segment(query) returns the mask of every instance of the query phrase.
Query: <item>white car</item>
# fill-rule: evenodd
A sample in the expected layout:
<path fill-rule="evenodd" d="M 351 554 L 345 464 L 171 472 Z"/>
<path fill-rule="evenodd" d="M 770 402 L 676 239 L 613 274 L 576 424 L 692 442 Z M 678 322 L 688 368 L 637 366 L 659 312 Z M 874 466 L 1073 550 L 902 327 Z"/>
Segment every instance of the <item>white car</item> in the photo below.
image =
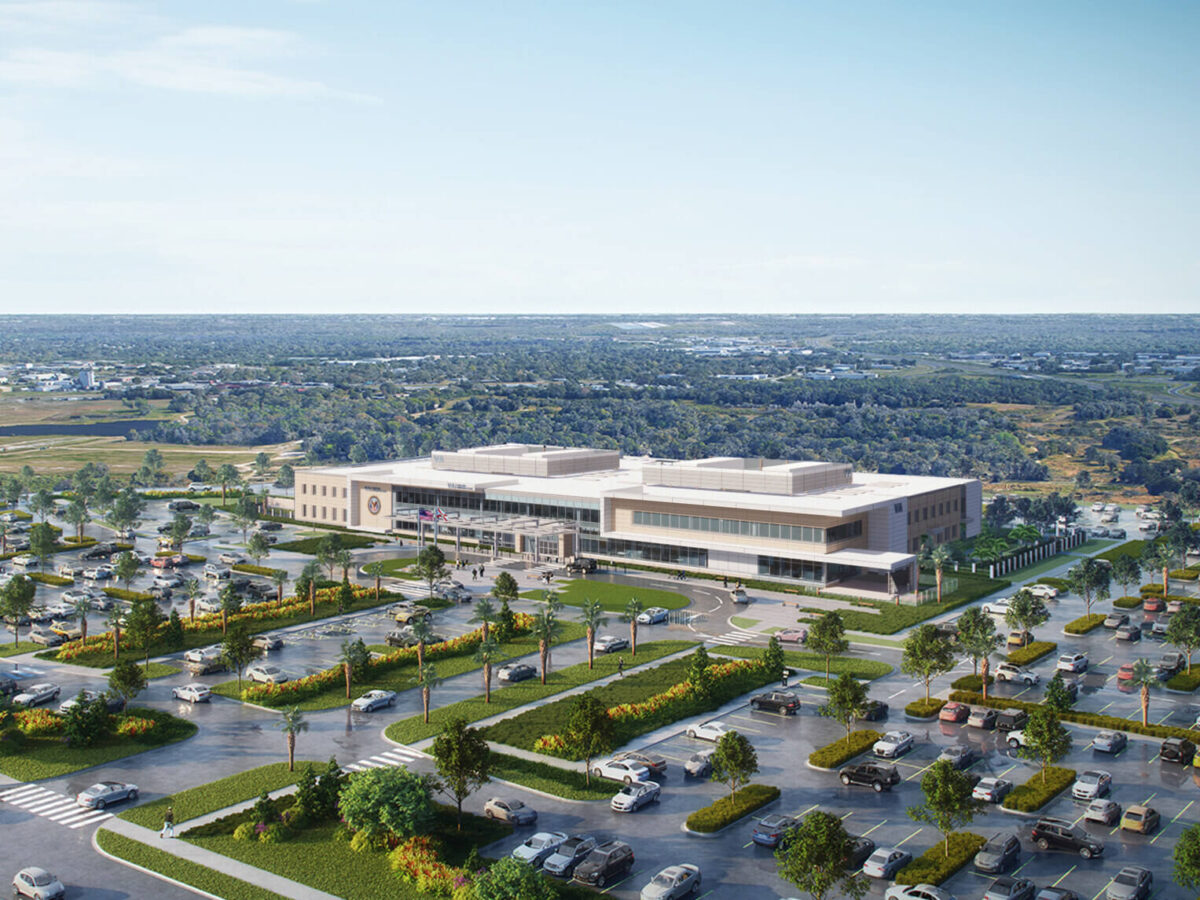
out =
<path fill-rule="evenodd" d="M 32 898 L 32 900 L 56 900 L 65 896 L 67 890 L 58 877 L 39 867 L 28 867 L 19 871 L 14 877 L 12 882 L 14 898 Z"/>
<path fill-rule="evenodd" d="M 1011 598 L 1006 598 L 990 601 L 983 605 L 982 609 L 985 614 L 999 616 L 1003 616 L 1007 613 L 1011 606 Z"/>
<path fill-rule="evenodd" d="M 1110 792 L 1112 784 L 1112 777 L 1108 772 L 1100 770 L 1088 770 L 1079 774 L 1072 787 L 1072 795 L 1075 800 L 1094 800 L 1104 796 Z"/>
<path fill-rule="evenodd" d="M 720 721 L 711 721 L 704 723 L 698 723 L 688 727 L 686 733 L 689 738 L 704 740 L 716 743 L 720 741 L 723 736 L 733 730 Z"/>
<path fill-rule="evenodd" d="M 245 557 L 238 553 L 230 552 L 223 552 L 218 557 L 219 563 L 230 566 L 243 563 L 245 562 Z"/>
<path fill-rule="evenodd" d="M 1028 588 L 1031 595 L 1039 599 L 1046 600 L 1051 600 L 1057 598 L 1059 590 L 1049 585 L 1041 584 L 1036 584 Z"/>
<path fill-rule="evenodd" d="M 201 663 L 215 661 L 221 658 L 223 654 L 222 648 L 214 646 L 203 648 L 197 648 L 186 651 L 184 655 L 184 660 L 188 662 Z"/>
<path fill-rule="evenodd" d="M 592 776 L 599 778 L 605 778 L 630 784 L 636 781 L 645 781 L 649 776 L 649 771 L 646 767 L 634 762 L 626 760 L 609 760 L 595 765 L 592 770 Z"/>
<path fill-rule="evenodd" d="M 637 616 L 636 620 L 638 624 L 651 625 L 667 621 L 669 617 L 669 610 L 659 607 L 651 607 L 644 610 Z"/>
<path fill-rule="evenodd" d="M 593 646 L 594 653 L 611 653 L 621 650 L 629 649 L 630 645 L 628 638 L 621 637 L 613 635 L 605 635 L 597 637 L 594 641 Z"/>
<path fill-rule="evenodd" d="M 397 696 L 396 692 L 385 690 L 371 690 L 354 700 L 351 706 L 355 711 L 364 712 L 372 712 L 378 709 L 389 708 L 393 706 Z"/>
<path fill-rule="evenodd" d="M 66 603 L 72 605 L 81 601 L 89 601 L 93 599 L 95 595 L 93 590 L 85 588 L 74 588 L 66 591 L 62 594 L 62 600 Z"/>
<path fill-rule="evenodd" d="M 906 731 L 889 731 L 873 745 L 873 751 L 875 755 L 885 758 L 895 758 L 911 749 L 915 744 L 915 740 L 912 734 Z"/>
<path fill-rule="evenodd" d="M 73 617 L 74 613 L 73 607 L 69 604 L 60 602 L 46 607 L 44 611 L 45 616 L 51 619 L 65 619 Z"/>
<path fill-rule="evenodd" d="M 1014 730 L 1008 732 L 1005 736 L 1006 741 L 1009 748 L 1015 750 L 1021 747 L 1025 746 L 1025 736 L 1023 730 Z"/>
<path fill-rule="evenodd" d="M 1056 663 L 1056 670 L 1069 673 L 1077 673 L 1087 671 L 1089 664 L 1088 658 L 1085 653 L 1077 652 L 1061 654 Z"/>
<path fill-rule="evenodd" d="M 30 554 L 21 554 L 11 559 L 12 566 L 18 568 L 28 568 L 37 566 L 38 561 L 36 557 Z"/>
<path fill-rule="evenodd" d="M 83 575 L 85 579 L 94 581 L 110 580 L 114 574 L 112 567 L 107 565 L 95 566 L 84 570 Z"/>
<path fill-rule="evenodd" d="M 30 686 L 12 698 L 12 706 L 25 707 L 31 707 L 57 699 L 61 691 L 60 687 L 53 683 L 41 683 Z"/>
<path fill-rule="evenodd" d="M 270 665 L 256 665 L 249 667 L 246 671 L 246 677 L 253 681 L 261 683 L 278 684 L 287 682 L 290 678 L 283 671 L 276 666 Z"/>
<path fill-rule="evenodd" d="M 1034 685 L 1040 682 L 1040 675 L 1012 663 L 1005 662 L 998 665 L 994 671 L 996 680 L 1001 682 L 1020 681 L 1027 685 Z"/>
<path fill-rule="evenodd" d="M 208 686 L 198 683 L 178 686 L 172 689 L 172 698 L 186 701 L 194 704 L 200 702 L 206 702 L 211 700 L 211 691 Z"/>
<path fill-rule="evenodd" d="M 926 884 L 918 884 L 916 885 L 898 885 L 888 888 L 884 893 L 885 900 L 955 900 L 954 895 L 939 887 Z"/>
<path fill-rule="evenodd" d="M 184 579 L 178 574 L 171 573 L 169 574 L 161 574 L 154 577 L 152 584 L 157 587 L 173 588 L 184 584 Z"/>
<path fill-rule="evenodd" d="M 204 567 L 203 574 L 204 578 L 210 580 L 226 580 L 231 578 L 233 572 L 228 568 L 209 564 Z"/>
<path fill-rule="evenodd" d="M 512 851 L 512 857 L 528 863 L 538 869 L 553 852 L 568 839 L 568 834 L 556 832 L 538 832 L 532 836 Z"/>

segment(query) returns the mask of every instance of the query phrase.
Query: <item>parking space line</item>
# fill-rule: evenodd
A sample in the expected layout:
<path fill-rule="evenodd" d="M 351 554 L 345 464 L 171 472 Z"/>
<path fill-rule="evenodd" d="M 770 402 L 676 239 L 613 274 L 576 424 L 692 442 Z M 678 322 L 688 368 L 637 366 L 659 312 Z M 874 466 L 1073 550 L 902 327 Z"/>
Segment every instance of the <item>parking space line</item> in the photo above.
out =
<path fill-rule="evenodd" d="M 902 689 L 896 692 L 895 692 L 887 697 L 888 700 L 894 699 L 896 697 L 906 692 L 907 689 Z"/>
<path fill-rule="evenodd" d="M 1014 695 L 1014 699 L 1020 697 L 1026 693 L 1031 690 L 1031 686 L 1027 686 L 1021 691 Z"/>
<path fill-rule="evenodd" d="M 1153 757 L 1148 761 L 1148 765 L 1153 763 L 1159 758 L 1160 754 L 1156 753 L 1154 757 Z"/>
<path fill-rule="evenodd" d="M 814 804 L 806 809 L 800 812 L 793 814 L 793 817 L 798 818 L 804 817 L 810 812 L 818 808 L 819 804 Z"/>
<path fill-rule="evenodd" d="M 1188 802 L 1185 806 L 1171 821 L 1172 824 L 1176 822 L 1187 810 L 1191 806 L 1196 802 L 1194 800 Z"/>
<path fill-rule="evenodd" d="M 1104 665 L 1114 657 L 1111 655 L 1099 663 L 1097 664 L 1100 665 Z"/>
<path fill-rule="evenodd" d="M 1055 887 L 1074 871 L 1077 867 L 1077 865 L 1072 865 L 1072 867 L 1068 870 L 1050 885 L 1051 887 Z"/>
<path fill-rule="evenodd" d="M 906 781 L 910 781 L 914 779 L 932 767 L 933 763 L 930 763 L 922 768 L 918 769 L 915 773 L 905 778 Z"/>
<path fill-rule="evenodd" d="M 919 827 L 918 829 L 896 844 L 894 846 L 898 847 L 919 834 L 925 829 Z"/>
<path fill-rule="evenodd" d="M 1002 777 L 1007 774 L 1015 768 L 1017 767 L 1015 763 L 1001 772 L 999 774 L 997 777 Z"/>
<path fill-rule="evenodd" d="M 1080 814 L 1071 824 L 1074 826 L 1078 824 L 1082 820 L 1086 814 L 1086 810 L 1085 812 Z"/>
<path fill-rule="evenodd" d="M 1037 857 L 1031 854 L 1023 863 L 1012 872 L 1012 875 L 1015 876 L 1027 865 L 1031 862 Z"/>
<path fill-rule="evenodd" d="M 1106 892 L 1108 887 L 1113 883 L 1111 877 L 1107 883 L 1095 894 L 1092 900 L 1098 900 Z"/>
<path fill-rule="evenodd" d="M 1111 701 L 1099 710 L 1097 714 L 1102 713 L 1110 707 L 1112 706 L 1115 701 Z"/>
<path fill-rule="evenodd" d="M 888 819 L 885 819 L 880 822 L 874 826 L 864 832 L 862 836 L 866 836 L 879 828 L 883 825 L 887 823 Z"/>
<path fill-rule="evenodd" d="M 632 872 L 619 882 L 614 883 L 600 892 L 607 895 L 610 891 L 647 870 L 639 870 L 636 872 Z"/>
<path fill-rule="evenodd" d="M 853 810 L 845 813 L 840 817 L 843 822 L 855 812 Z"/>
<path fill-rule="evenodd" d="M 1156 724 L 1160 725 L 1174 713 L 1174 709 L 1166 713 Z"/>
<path fill-rule="evenodd" d="M 1153 798 L 1157 796 L 1157 792 L 1155 792 L 1150 795 L 1143 801 L 1141 805 L 1147 805 Z"/>

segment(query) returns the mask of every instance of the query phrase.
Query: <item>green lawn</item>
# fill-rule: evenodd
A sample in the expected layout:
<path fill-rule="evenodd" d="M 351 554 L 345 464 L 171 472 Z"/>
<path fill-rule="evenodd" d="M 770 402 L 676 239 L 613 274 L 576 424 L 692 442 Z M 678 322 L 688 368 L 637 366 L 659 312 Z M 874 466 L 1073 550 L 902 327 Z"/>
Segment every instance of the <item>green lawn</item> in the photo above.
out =
<path fill-rule="evenodd" d="M 131 707 L 129 713 L 157 720 L 157 726 L 140 740 L 111 734 L 91 747 L 68 747 L 59 736 L 33 737 L 24 738 L 24 746 L 17 748 L 7 742 L 0 751 L 0 773 L 25 782 L 57 777 L 133 755 L 191 737 L 198 730 L 195 724 L 160 711 Z"/>
<path fill-rule="evenodd" d="M 583 770 L 567 770 L 552 764 L 533 761 L 511 755 L 491 753 L 491 774 L 495 778 L 523 785 L 532 789 L 568 799 L 591 801 L 609 801 L 621 787 L 614 782 L 593 777 L 589 785 Z"/>
<path fill-rule="evenodd" d="M 1066 562 L 1070 561 L 1069 557 L 1059 554 L 1014 571 L 1007 573 L 1006 577 L 1014 581 L 1029 580 L 1060 567 Z"/>
<path fill-rule="evenodd" d="M 630 599 L 637 598 L 645 608 L 656 606 L 672 610 L 684 608 L 691 602 L 685 595 L 671 591 L 580 579 L 575 579 L 553 589 L 564 604 L 580 607 L 586 599 L 598 600 L 606 612 L 619 614 L 624 611 Z M 534 600 L 544 600 L 546 589 L 539 589 L 520 593 L 522 598 Z M 618 624 L 613 619 L 609 624 Z"/>
<path fill-rule="evenodd" d="M 893 666 L 881 661 L 845 656 L 836 656 L 830 659 L 829 671 L 832 676 L 848 673 L 861 680 L 872 680 L 890 674 L 893 670 Z M 816 671 L 824 673 L 826 666 L 825 657 L 819 654 L 793 650 L 784 650 L 784 660 L 789 667 Z M 710 652 L 715 656 L 727 656 L 748 659 L 761 659 L 763 652 L 761 648 L 733 646 L 716 648 Z"/>
<path fill-rule="evenodd" d="M 272 546 L 272 550 L 309 554 L 315 555 L 319 545 L 325 536 L 323 533 L 321 537 L 314 537 L 278 543 Z M 374 546 L 378 540 L 356 535 L 337 533 L 341 541 L 340 549 L 351 550 Z"/>
<path fill-rule="evenodd" d="M 352 683 L 351 698 L 346 699 L 344 680 L 316 695 L 293 703 L 303 710 L 315 711 L 347 706 L 357 697 L 370 690 L 390 690 L 399 692 L 416 688 L 417 665 L 415 657 L 412 661 L 383 672 L 378 677 Z M 483 669 L 475 660 L 473 648 L 459 655 L 444 657 L 434 660 L 439 678 L 445 678 Z M 537 641 L 525 634 L 500 645 L 503 653 L 509 657 L 523 656 L 537 651 Z M 585 629 L 577 623 L 564 622 L 558 645 L 584 637 Z M 214 692 L 233 699 L 241 699 L 236 679 L 211 686 Z M 436 688 L 432 696 L 436 700 Z M 248 683 L 243 680 L 243 687 Z"/>
<path fill-rule="evenodd" d="M 473 722 L 539 701 L 577 686 L 605 678 L 617 673 L 617 655 L 606 654 L 595 657 L 595 669 L 589 670 L 585 662 L 550 672 L 544 686 L 538 677 L 506 686 L 494 679 L 490 705 L 482 695 L 431 710 L 430 722 L 426 725 L 421 714 L 390 724 L 385 732 L 388 739 L 408 745 L 439 734 L 444 724 L 456 718 Z M 690 641 L 659 641 L 639 644 L 638 655 L 625 657 L 626 672 L 675 653 L 693 649 L 697 643 Z"/>
<path fill-rule="evenodd" d="M 757 625 L 762 620 L 739 616 L 732 616 L 730 619 L 730 623 L 734 626 L 739 628 L 750 629 Z"/>
<path fill-rule="evenodd" d="M 223 873 L 175 856 L 167 852 L 102 828 L 97 832 L 96 841 L 102 850 L 120 859 L 176 880 L 226 900 L 287 900 L 282 896 Z"/>
<path fill-rule="evenodd" d="M 404 571 L 417 563 L 417 557 L 408 557 L 383 560 L 382 563 L 383 574 L 386 576 L 398 577 L 416 577 L 411 573 Z"/>
<path fill-rule="evenodd" d="M 36 651 L 43 650 L 43 646 L 27 641 L 21 641 L 18 643 L 8 643 L 0 644 L 0 658 L 4 658 Z"/>
<path fill-rule="evenodd" d="M 161 827 L 163 813 L 168 805 L 173 807 L 177 824 L 182 824 L 190 820 L 259 796 L 264 789 L 270 792 L 295 784 L 310 761 L 297 759 L 295 771 L 289 773 L 286 762 L 268 764 L 141 805 L 120 814 L 120 818 L 148 828 Z M 311 760 L 313 767 L 320 771 L 325 765 Z"/>
<path fill-rule="evenodd" d="M 182 671 L 179 667 L 157 662 L 152 662 L 147 666 L 143 666 L 143 670 L 147 679 L 151 680 L 163 677 L 178 675 Z"/>

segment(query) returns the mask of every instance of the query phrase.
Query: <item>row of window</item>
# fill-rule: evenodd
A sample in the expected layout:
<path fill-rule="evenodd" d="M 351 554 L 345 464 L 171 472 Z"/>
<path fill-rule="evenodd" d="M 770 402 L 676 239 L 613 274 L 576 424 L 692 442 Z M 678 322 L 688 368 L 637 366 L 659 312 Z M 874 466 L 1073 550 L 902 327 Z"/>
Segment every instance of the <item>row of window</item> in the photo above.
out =
<path fill-rule="evenodd" d="M 300 483 L 300 491 L 303 496 L 309 494 L 309 489 L 310 485 L 306 482 Z M 319 486 L 320 488 L 320 496 L 330 496 L 328 485 L 323 484 Z M 340 496 L 344 499 L 349 495 L 346 487 L 342 487 Z M 318 485 L 313 483 L 311 492 L 313 496 L 317 496 L 317 491 Z M 335 485 L 332 489 L 332 496 L 337 498 L 339 488 Z"/>
<path fill-rule="evenodd" d="M 940 517 L 950 513 L 954 513 L 960 510 L 959 498 L 945 502 L 939 502 L 936 506 L 932 504 L 916 509 L 910 509 L 908 515 L 908 525 L 916 522 L 927 521 L 931 516 Z"/>
<path fill-rule="evenodd" d="M 445 513 L 456 512 L 467 515 L 490 514 L 521 516 L 598 525 L 600 518 L 599 506 L 595 504 L 585 505 L 579 501 L 565 501 L 561 504 L 536 502 L 524 500 L 486 498 L 478 493 L 446 489 L 441 490 L 406 488 L 396 488 L 394 492 L 395 501 L 398 505 L 431 508 L 441 508 Z"/>
<path fill-rule="evenodd" d="M 829 528 L 748 521 L 633 510 L 633 524 L 652 527 L 678 529 L 770 539 L 796 541 L 808 543 L 835 543 L 862 535 L 862 520 L 856 520 Z"/>
<path fill-rule="evenodd" d="M 302 504 L 301 509 L 301 518 L 306 519 L 310 518 L 336 522 L 339 520 L 339 511 L 337 507 L 333 508 L 331 516 L 330 512 L 330 508 L 326 506 L 319 507 L 319 515 L 317 505 L 311 506 L 311 517 L 309 512 L 310 508 L 307 504 Z M 340 521 L 344 524 L 347 520 L 347 512 L 343 507 L 340 511 Z"/>
<path fill-rule="evenodd" d="M 611 539 L 600 539 L 581 535 L 581 549 L 584 554 L 612 557 L 622 557 L 635 560 L 683 565 L 698 568 L 708 568 L 707 550 L 698 548 L 680 547 L 642 542 Z"/>

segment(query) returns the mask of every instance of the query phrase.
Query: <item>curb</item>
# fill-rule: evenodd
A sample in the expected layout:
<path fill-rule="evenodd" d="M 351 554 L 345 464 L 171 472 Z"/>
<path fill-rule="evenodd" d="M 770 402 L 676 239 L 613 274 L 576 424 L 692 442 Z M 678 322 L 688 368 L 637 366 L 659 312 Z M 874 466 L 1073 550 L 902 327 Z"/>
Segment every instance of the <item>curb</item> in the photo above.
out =
<path fill-rule="evenodd" d="M 917 723 L 931 723 L 940 720 L 938 715 L 927 717 L 919 717 L 911 715 L 906 712 L 905 717 L 906 721 Z"/>
<path fill-rule="evenodd" d="M 199 888 L 180 881 L 163 874 L 116 856 L 100 847 L 97 838 L 101 831 L 110 831 L 108 829 L 101 827 L 94 830 L 91 841 L 93 849 L 100 855 L 121 865 L 125 866 L 162 881 L 212 900 L 223 900 L 223 898 L 209 893 Z M 110 832 L 117 835 L 119 832 Z"/>
<path fill-rule="evenodd" d="M 505 785 L 511 788 L 531 793 L 553 801 L 586 805 L 594 803 L 603 803 L 603 800 L 581 800 L 563 797 L 526 786 L 522 784 L 501 779 L 494 776 L 489 776 L 489 781 L 492 783 Z"/>
<path fill-rule="evenodd" d="M 806 760 L 804 765 L 808 768 L 814 771 L 828 773 L 836 773 L 840 770 L 837 768 L 829 768 L 819 767 Z"/>

